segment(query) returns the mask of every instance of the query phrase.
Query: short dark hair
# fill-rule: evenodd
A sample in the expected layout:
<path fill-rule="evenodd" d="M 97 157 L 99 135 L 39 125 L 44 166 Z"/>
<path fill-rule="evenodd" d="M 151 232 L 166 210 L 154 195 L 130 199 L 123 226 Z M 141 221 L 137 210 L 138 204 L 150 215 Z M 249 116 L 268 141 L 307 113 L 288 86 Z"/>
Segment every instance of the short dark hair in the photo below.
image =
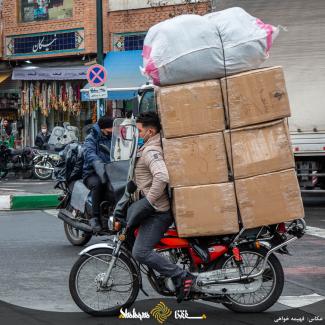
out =
<path fill-rule="evenodd" d="M 161 126 L 158 114 L 155 112 L 143 112 L 145 113 L 141 113 L 137 118 L 136 122 L 139 123 L 143 123 L 141 124 L 145 127 L 152 127 L 156 129 L 158 133 L 160 132 L 161 128 Z"/>
<path fill-rule="evenodd" d="M 107 116 L 104 116 L 99 118 L 98 122 L 97 122 L 100 129 L 113 128 L 113 124 L 114 120 L 111 118 Z"/>

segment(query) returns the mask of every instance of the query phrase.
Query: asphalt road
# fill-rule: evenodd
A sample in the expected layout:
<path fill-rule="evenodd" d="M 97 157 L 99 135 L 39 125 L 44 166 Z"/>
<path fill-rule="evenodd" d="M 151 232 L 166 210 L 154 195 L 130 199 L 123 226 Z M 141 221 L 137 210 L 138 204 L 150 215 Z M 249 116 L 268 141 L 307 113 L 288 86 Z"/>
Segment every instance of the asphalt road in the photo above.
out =
<path fill-rule="evenodd" d="M 10 174 L 9 176 L 3 179 L 0 179 L 0 195 L 7 195 L 11 194 L 15 195 L 34 194 L 55 194 L 61 192 L 54 188 L 56 182 L 52 180 L 48 180 L 44 181 L 36 179 L 29 179 L 17 178 Z"/>
<path fill-rule="evenodd" d="M 61 221 L 55 217 L 55 211 L 4 212 L 0 212 L 0 257 L 1 261 L 0 272 L 0 300 L 16 305 L 41 310 L 64 312 L 74 312 L 79 311 L 72 300 L 68 290 L 68 276 L 71 268 L 81 248 L 71 246 L 65 238 Z M 323 257 L 325 248 L 325 208 L 313 207 L 306 209 L 306 220 L 311 229 L 312 234 L 316 231 L 317 235 L 305 235 L 303 239 L 296 242 L 289 248 L 293 256 L 280 257 L 285 269 L 286 282 L 284 291 L 279 304 L 278 302 L 271 310 L 283 310 L 292 307 L 298 302 L 304 300 L 316 301 L 325 298 L 325 261 Z M 159 298 L 149 286 L 145 282 L 145 288 L 150 294 L 149 298 L 140 293 L 138 300 Z M 101 241 L 95 237 L 89 244 Z"/>

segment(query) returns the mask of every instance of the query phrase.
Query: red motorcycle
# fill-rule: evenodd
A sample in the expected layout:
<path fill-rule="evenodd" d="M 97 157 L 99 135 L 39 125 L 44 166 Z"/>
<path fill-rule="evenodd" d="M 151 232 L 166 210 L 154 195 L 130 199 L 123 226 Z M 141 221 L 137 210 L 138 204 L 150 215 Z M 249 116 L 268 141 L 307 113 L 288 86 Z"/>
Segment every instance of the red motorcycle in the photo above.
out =
<path fill-rule="evenodd" d="M 284 275 L 282 265 L 274 253 L 288 254 L 287 245 L 305 234 L 306 225 L 303 219 L 298 219 L 288 223 L 284 223 L 251 229 L 243 229 L 236 235 L 195 238 L 179 238 L 175 228 L 169 229 L 156 247 L 157 252 L 196 275 L 196 282 L 191 291 L 190 296 L 191 301 L 201 299 L 223 304 L 232 311 L 241 312 L 262 312 L 271 307 L 278 299 L 282 293 L 284 282 Z M 69 281 L 70 292 L 76 304 L 85 312 L 95 316 L 105 316 L 118 315 L 121 309 L 129 308 L 137 298 L 139 290 L 148 295 L 143 289 L 142 282 L 142 274 L 144 274 L 155 291 L 164 296 L 175 296 L 175 288 L 170 278 L 163 277 L 152 269 L 138 263 L 131 254 L 134 239 L 137 234 L 137 230 L 128 229 L 122 219 L 112 216 L 109 220 L 108 229 L 114 236 L 112 241 L 93 245 L 83 250 L 71 271 Z"/>
<path fill-rule="evenodd" d="M 272 225 L 251 229 L 243 229 L 236 235 L 189 238 L 179 238 L 175 227 L 171 227 L 156 246 L 156 251 L 168 258 L 173 263 L 177 264 L 197 276 L 195 283 L 191 289 L 190 300 L 196 300 L 200 299 L 224 304 L 229 309 L 239 312 L 262 312 L 271 307 L 278 299 L 282 293 L 284 282 L 284 276 L 283 269 L 275 253 L 288 254 L 287 245 L 305 234 L 306 225 L 303 219 L 298 219 L 291 222 Z M 132 181 L 126 182 L 132 179 L 136 158 L 137 131 L 128 139 L 123 136 L 123 140 L 131 141 L 130 152 L 130 166 L 128 174 L 119 179 L 115 170 L 122 161 L 115 161 L 110 164 L 110 184 L 114 193 L 118 193 L 122 183 L 125 188 L 123 196 L 119 197 L 112 216 L 107 215 L 108 222 L 106 232 L 113 236 L 113 240 L 103 243 L 92 245 L 80 252 L 80 256 L 71 269 L 69 281 L 69 287 L 71 295 L 75 302 L 84 312 L 97 316 L 119 315 L 121 309 L 129 308 L 136 300 L 140 290 L 146 295 L 141 281 L 144 274 L 155 291 L 164 296 L 175 296 L 175 288 L 171 279 L 160 275 L 154 270 L 137 262 L 132 255 L 132 249 L 137 232 L 134 228 L 128 228 L 125 220 L 126 212 L 132 200 L 132 194 L 136 189 L 136 185 Z M 135 125 L 129 125 L 136 130 Z"/>

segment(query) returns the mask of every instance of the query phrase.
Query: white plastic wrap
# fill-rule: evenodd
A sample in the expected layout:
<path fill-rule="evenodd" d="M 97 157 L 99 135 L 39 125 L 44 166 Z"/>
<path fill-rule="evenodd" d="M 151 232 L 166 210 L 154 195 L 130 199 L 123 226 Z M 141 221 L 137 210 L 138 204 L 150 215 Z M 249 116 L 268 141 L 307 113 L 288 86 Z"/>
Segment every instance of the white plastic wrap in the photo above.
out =
<path fill-rule="evenodd" d="M 225 77 L 225 62 L 228 75 L 244 71 L 257 68 L 265 61 L 272 44 L 278 33 L 278 29 L 271 25 L 265 24 L 260 20 L 250 15 L 242 9 L 236 7 L 202 16 L 194 15 L 183 15 L 164 21 L 150 28 L 144 42 L 143 54 L 144 64 L 143 72 L 151 79 L 155 85 L 167 85 Z"/>

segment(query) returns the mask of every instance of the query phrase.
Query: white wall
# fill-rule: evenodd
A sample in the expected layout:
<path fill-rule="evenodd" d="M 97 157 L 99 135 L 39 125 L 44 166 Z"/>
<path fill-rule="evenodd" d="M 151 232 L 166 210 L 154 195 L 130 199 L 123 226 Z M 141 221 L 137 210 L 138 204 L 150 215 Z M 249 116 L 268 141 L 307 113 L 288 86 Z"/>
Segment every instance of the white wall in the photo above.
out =
<path fill-rule="evenodd" d="M 190 1 L 182 0 L 108 0 L 108 10 L 111 11 L 127 10 L 136 9 L 147 8 L 168 5 L 174 5 L 187 3 Z M 203 2 L 207 2 L 210 0 L 190 0 L 191 3 Z"/>

